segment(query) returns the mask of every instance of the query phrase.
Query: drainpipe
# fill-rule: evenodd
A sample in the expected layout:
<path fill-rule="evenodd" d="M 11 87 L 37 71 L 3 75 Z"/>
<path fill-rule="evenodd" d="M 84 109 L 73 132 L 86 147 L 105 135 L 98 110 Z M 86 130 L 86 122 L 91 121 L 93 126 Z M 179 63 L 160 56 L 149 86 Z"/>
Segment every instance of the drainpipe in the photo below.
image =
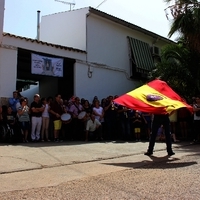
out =
<path fill-rule="evenodd" d="M 3 35 L 3 31 L 4 17 L 5 4 L 5 0 L 0 0 L 0 45 L 2 43 Z"/>
<path fill-rule="evenodd" d="M 37 14 L 37 39 L 39 42 L 40 38 L 40 12 L 38 9 Z"/>

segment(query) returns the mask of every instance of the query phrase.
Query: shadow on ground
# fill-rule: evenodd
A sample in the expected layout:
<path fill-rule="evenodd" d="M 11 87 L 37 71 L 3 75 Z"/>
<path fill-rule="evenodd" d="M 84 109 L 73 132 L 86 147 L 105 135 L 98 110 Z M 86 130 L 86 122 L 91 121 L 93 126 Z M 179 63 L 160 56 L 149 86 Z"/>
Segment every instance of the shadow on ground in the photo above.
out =
<path fill-rule="evenodd" d="M 166 156 L 162 157 L 150 156 L 149 158 L 152 160 L 145 160 L 138 162 L 132 162 L 114 163 L 103 163 L 101 164 L 116 166 L 128 168 L 132 168 L 137 169 L 137 168 L 144 169 L 165 169 L 180 168 L 187 167 L 192 165 L 199 164 L 195 161 L 185 162 L 181 162 L 181 159 L 173 157 Z M 193 156 L 196 155 L 198 154 L 193 154 Z"/>

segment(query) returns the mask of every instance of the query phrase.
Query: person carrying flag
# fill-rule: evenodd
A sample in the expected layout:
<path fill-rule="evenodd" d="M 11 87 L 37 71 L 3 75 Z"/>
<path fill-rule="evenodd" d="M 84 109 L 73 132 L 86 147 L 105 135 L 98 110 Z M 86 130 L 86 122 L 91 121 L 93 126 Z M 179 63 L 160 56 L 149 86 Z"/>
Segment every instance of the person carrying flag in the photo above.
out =
<path fill-rule="evenodd" d="M 163 125 L 166 141 L 168 157 L 169 156 L 175 155 L 175 154 L 172 150 L 171 136 L 170 131 L 170 124 L 169 115 L 167 114 L 154 114 L 154 118 L 152 124 L 152 132 L 150 137 L 149 146 L 147 152 L 146 152 L 143 154 L 149 156 L 153 155 L 153 151 L 157 135 L 159 127 L 161 127 L 161 125 Z"/>

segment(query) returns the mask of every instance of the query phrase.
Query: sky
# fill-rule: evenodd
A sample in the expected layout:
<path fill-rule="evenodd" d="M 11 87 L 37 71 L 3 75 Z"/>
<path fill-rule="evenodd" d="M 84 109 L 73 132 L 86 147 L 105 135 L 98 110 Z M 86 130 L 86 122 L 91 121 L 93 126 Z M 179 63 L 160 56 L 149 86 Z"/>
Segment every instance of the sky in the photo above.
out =
<path fill-rule="evenodd" d="M 164 9 L 169 6 L 162 0 L 122 0 L 61 0 L 66 2 L 75 3 L 75 6 L 71 7 L 73 10 L 91 6 L 91 7 L 96 8 L 104 12 L 119 18 L 136 25 L 153 32 L 157 34 L 167 38 L 168 33 L 170 28 L 170 22 L 167 20 Z M 40 16 L 42 16 L 65 11 L 70 11 L 70 5 L 65 4 L 54 0 L 5 0 L 4 25 L 4 32 L 35 39 L 37 34 L 37 10 L 41 10 Z M 170 38 L 173 40 L 175 38 Z"/>

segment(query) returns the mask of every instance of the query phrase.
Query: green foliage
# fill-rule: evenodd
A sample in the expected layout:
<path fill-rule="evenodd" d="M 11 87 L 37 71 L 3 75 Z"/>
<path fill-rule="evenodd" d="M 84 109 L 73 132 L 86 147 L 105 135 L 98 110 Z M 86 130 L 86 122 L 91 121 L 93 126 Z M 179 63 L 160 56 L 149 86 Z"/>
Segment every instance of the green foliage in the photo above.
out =
<path fill-rule="evenodd" d="M 170 30 L 168 34 L 170 38 L 174 33 L 178 33 L 180 36 L 184 38 L 187 43 L 188 47 L 193 51 L 200 53 L 200 2 L 196 0 L 178 0 L 173 3 L 175 4 L 169 7 L 169 8 L 173 17 L 173 19 Z M 169 3 L 175 1 L 170 0 L 164 0 Z"/>
<path fill-rule="evenodd" d="M 168 36 L 171 37 L 174 33 L 178 33 L 180 37 L 179 38 L 177 44 L 167 45 L 162 49 L 161 59 L 161 63 L 158 63 L 154 70 L 149 75 L 150 79 L 154 79 L 159 77 L 163 80 L 168 82 L 171 87 L 178 93 L 182 96 L 186 98 L 190 98 L 196 94 L 200 92 L 200 2 L 196 0 L 176 0 L 178 1 L 170 0 L 164 0 L 165 2 L 170 3 L 174 3 L 174 5 L 169 6 L 173 18 L 170 30 Z"/>
<path fill-rule="evenodd" d="M 161 79 L 165 81 L 179 94 L 187 99 L 192 96 L 198 91 L 200 91 L 198 87 L 198 83 L 194 84 L 197 78 L 197 82 L 199 82 L 200 78 L 200 76 L 195 76 L 197 75 L 197 71 L 193 69 L 192 65 L 191 64 L 192 60 L 191 53 L 188 48 L 186 48 L 184 44 L 181 42 L 180 43 L 167 45 L 162 49 L 161 60 L 161 61 L 150 74 L 150 79 L 154 79 L 159 77 Z"/>

